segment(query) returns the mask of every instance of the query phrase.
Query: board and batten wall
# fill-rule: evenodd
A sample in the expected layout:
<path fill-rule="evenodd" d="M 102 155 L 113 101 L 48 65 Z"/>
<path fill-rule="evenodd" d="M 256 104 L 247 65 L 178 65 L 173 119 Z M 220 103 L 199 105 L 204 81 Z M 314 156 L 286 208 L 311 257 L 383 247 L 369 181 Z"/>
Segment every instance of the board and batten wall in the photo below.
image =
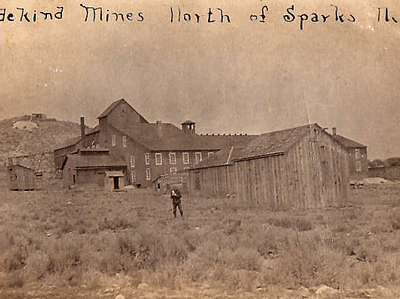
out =
<path fill-rule="evenodd" d="M 346 150 L 323 131 L 316 131 L 312 138 L 306 136 L 285 153 L 266 155 L 262 157 L 246 158 L 227 165 L 196 169 L 189 171 L 190 190 L 192 194 L 212 196 L 230 196 L 234 194 L 238 200 L 253 206 L 260 206 L 273 210 L 294 208 L 303 209 L 334 206 L 342 206 L 347 198 L 349 186 L 348 180 L 349 174 Z"/>
<path fill-rule="evenodd" d="M 193 169 L 189 170 L 189 190 L 191 194 L 211 196 L 226 196 L 232 194 L 236 194 L 236 181 L 235 166 L 232 164 L 228 164 L 226 165 L 218 166 L 202 168 L 198 169 Z"/>

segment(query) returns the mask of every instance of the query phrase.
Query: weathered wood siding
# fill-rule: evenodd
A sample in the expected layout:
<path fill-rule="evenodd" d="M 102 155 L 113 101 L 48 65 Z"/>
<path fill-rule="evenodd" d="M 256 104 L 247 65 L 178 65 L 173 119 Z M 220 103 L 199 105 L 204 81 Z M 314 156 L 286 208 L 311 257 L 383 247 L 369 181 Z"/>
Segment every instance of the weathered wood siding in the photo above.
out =
<path fill-rule="evenodd" d="M 347 153 L 344 148 L 323 132 L 316 131 L 312 137 L 306 137 L 284 155 L 278 155 L 236 162 L 237 184 L 237 195 L 239 199 L 258 206 L 262 205 L 270 209 L 278 209 L 297 208 L 302 209 L 342 205 L 348 194 L 348 174 Z"/>
<path fill-rule="evenodd" d="M 189 171 L 189 187 L 190 193 L 201 194 L 213 196 L 226 196 L 229 194 L 236 194 L 236 186 L 235 182 L 236 178 L 234 165 L 224 165 L 226 166 L 213 167 L 198 169 Z"/>
<path fill-rule="evenodd" d="M 324 132 L 316 130 L 311 132 L 285 153 L 262 157 L 241 160 L 229 165 L 190 170 L 190 190 L 195 193 L 220 196 L 234 193 L 239 200 L 255 206 L 262 206 L 272 210 L 294 208 L 303 209 L 343 205 L 343 201 L 347 198 L 349 185 L 348 178 L 349 174 L 346 149 Z"/>
<path fill-rule="evenodd" d="M 23 167 L 19 165 L 13 165 L 8 168 L 9 185 L 9 189 L 12 190 L 34 190 L 35 188 L 35 174 L 34 170 Z"/>

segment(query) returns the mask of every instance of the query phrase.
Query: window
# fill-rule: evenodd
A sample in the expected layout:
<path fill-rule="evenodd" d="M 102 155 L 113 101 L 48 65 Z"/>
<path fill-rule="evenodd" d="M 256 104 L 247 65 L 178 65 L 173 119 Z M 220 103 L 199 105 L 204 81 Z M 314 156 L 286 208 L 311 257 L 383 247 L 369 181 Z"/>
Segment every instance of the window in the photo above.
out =
<path fill-rule="evenodd" d="M 182 152 L 183 164 L 189 164 L 189 154 L 188 152 L 184 152 L 183 154 Z"/>
<path fill-rule="evenodd" d="M 176 164 L 176 153 L 174 152 L 170 152 L 169 154 L 169 158 L 170 164 Z"/>
<path fill-rule="evenodd" d="M 208 157 L 209 157 L 215 153 L 213 152 L 208 152 Z"/>
<path fill-rule="evenodd" d="M 132 184 L 136 182 L 136 174 L 134 170 L 132 171 L 131 172 L 131 182 Z"/>
<path fill-rule="evenodd" d="M 150 164 L 150 154 L 149 153 L 145 153 L 145 164 L 148 165 Z"/>
<path fill-rule="evenodd" d="M 156 165 L 162 165 L 162 154 L 160 153 L 156 153 L 155 156 Z"/>
<path fill-rule="evenodd" d="M 171 167 L 170 169 L 170 173 L 176 173 L 177 171 L 177 167 Z"/>
<path fill-rule="evenodd" d="M 150 168 L 147 168 L 146 171 L 146 180 L 149 180 L 147 181 L 151 180 L 151 177 Z"/>
<path fill-rule="evenodd" d="M 195 155 L 195 158 L 196 164 L 201 162 L 202 160 L 202 156 L 201 152 L 197 152 Z"/>
<path fill-rule="evenodd" d="M 116 146 L 116 136 L 114 135 L 112 135 L 112 146 Z"/>
<path fill-rule="evenodd" d="M 127 146 L 127 140 L 126 136 L 123 136 L 122 139 L 122 143 L 124 148 L 128 147 Z"/>
<path fill-rule="evenodd" d="M 135 157 L 133 154 L 130 158 L 130 160 L 131 168 L 135 168 Z"/>
<path fill-rule="evenodd" d="M 356 171 L 358 171 L 358 172 L 362 170 L 362 168 L 361 161 L 356 161 Z"/>
<path fill-rule="evenodd" d="M 355 159 L 360 159 L 360 149 L 355 149 Z"/>

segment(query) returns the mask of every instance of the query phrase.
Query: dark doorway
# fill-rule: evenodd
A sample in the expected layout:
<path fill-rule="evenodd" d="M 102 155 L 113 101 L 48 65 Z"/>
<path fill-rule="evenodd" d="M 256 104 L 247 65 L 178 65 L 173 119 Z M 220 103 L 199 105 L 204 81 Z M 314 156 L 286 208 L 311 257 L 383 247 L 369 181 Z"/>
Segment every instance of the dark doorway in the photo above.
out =
<path fill-rule="evenodd" d="M 119 189 L 119 178 L 118 177 L 114 177 L 114 189 Z"/>

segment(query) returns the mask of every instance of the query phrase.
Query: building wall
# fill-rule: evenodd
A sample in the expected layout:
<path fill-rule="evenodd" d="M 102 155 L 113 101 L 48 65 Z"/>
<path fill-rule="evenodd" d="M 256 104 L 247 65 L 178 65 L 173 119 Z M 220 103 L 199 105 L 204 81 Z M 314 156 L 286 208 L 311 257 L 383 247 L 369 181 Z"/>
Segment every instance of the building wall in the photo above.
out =
<path fill-rule="evenodd" d="M 112 125 L 117 128 L 121 128 L 122 129 L 127 128 L 134 123 L 138 124 L 141 123 L 145 123 L 146 121 L 133 109 L 127 103 L 122 101 L 119 105 L 114 108 L 107 116 L 101 119 L 101 120 L 105 121 L 110 125 Z"/>
<path fill-rule="evenodd" d="M 147 184 L 145 177 L 145 169 L 146 169 L 144 160 L 145 152 L 150 152 L 147 149 L 128 136 L 125 135 L 120 131 L 112 127 L 107 126 L 106 133 L 105 135 L 102 131 L 100 143 L 102 142 L 101 146 L 107 144 L 110 152 L 110 156 L 120 158 L 124 160 L 127 166 L 125 177 L 126 178 L 125 183 L 135 185 L 139 184 L 142 186 L 149 186 L 152 184 Z M 126 148 L 123 144 L 123 139 L 124 135 L 126 138 Z M 113 146 L 112 142 L 113 134 L 115 137 L 115 145 Z M 133 166 L 131 162 L 131 157 L 134 157 L 134 161 Z M 132 179 L 132 172 L 134 172 L 134 182 Z"/>
<path fill-rule="evenodd" d="M 73 180 L 73 175 L 75 174 L 76 176 L 76 172 L 74 168 L 70 166 L 64 168 L 63 173 L 62 179 L 63 181 L 63 187 L 65 188 L 69 188 L 75 184 Z M 67 162 L 68 164 L 68 161 Z"/>
<path fill-rule="evenodd" d="M 111 133 L 109 133 L 109 129 L 110 131 L 112 127 L 108 126 L 107 117 L 105 117 L 100 119 L 99 120 L 99 134 L 98 139 L 99 137 L 99 146 L 104 148 L 108 148 L 111 147 Z"/>
<path fill-rule="evenodd" d="M 367 148 L 365 147 L 363 148 L 349 148 L 348 150 L 349 162 L 349 170 L 351 178 L 356 179 L 360 179 L 365 178 L 368 172 L 368 167 Z M 357 163 L 359 163 L 359 166 L 357 166 Z M 358 150 L 358 153 L 355 152 Z"/>
<path fill-rule="evenodd" d="M 196 163 L 196 154 L 200 153 L 203 160 L 208 155 L 208 151 L 150 151 L 149 154 L 150 160 L 150 164 L 146 165 L 146 169 L 150 169 L 151 177 L 150 181 L 154 181 L 154 180 L 162 175 L 167 174 L 173 173 L 174 170 L 179 171 L 187 169 L 194 166 Z M 162 161 L 161 165 L 157 165 L 156 158 L 157 154 L 161 154 L 162 159 L 160 160 Z M 184 164 L 184 153 L 189 156 L 189 164 Z M 174 153 L 176 158 L 176 163 L 170 163 L 173 162 L 170 158 L 171 153 Z"/>
<path fill-rule="evenodd" d="M 56 169 L 61 169 L 62 165 L 65 160 L 66 155 L 71 153 L 75 151 L 79 148 L 80 144 L 80 142 L 77 142 L 77 143 L 58 149 L 54 150 L 54 158 Z"/>
<path fill-rule="evenodd" d="M 85 184 L 92 184 L 100 186 L 104 186 L 105 171 L 104 170 L 94 169 L 84 169 L 82 170 L 78 170 L 74 173 L 76 173 L 76 185 Z"/>
<path fill-rule="evenodd" d="M 208 156 L 209 151 L 154 151 L 150 150 L 138 143 L 133 139 L 125 135 L 120 131 L 104 123 L 100 131 L 101 132 L 99 140 L 101 147 L 107 147 L 110 151 L 110 155 L 114 157 L 123 158 L 127 166 L 126 179 L 126 184 L 131 184 L 135 185 L 139 184 L 144 187 L 149 187 L 153 186 L 154 180 L 162 175 L 171 173 L 174 171 L 180 171 L 190 167 L 196 164 L 196 154 L 200 153 L 203 160 Z M 187 153 L 189 157 L 189 163 L 185 165 L 183 159 L 184 153 Z M 171 163 L 170 154 L 175 153 L 176 159 L 176 163 Z M 161 164 L 156 163 L 156 155 L 161 154 Z M 131 159 L 133 155 L 135 158 L 134 168 L 132 168 Z M 132 170 L 135 174 L 136 181 L 132 181 Z M 149 154 L 148 164 L 146 164 L 146 154 Z M 124 135 L 126 137 L 125 148 L 123 141 Z M 113 136 L 115 136 L 115 145 L 113 145 Z M 148 180 L 147 173 L 150 172 L 150 176 Z"/>
<path fill-rule="evenodd" d="M 84 136 L 84 138 L 82 142 L 82 147 L 87 148 L 93 148 L 97 146 L 99 146 L 99 132 L 95 132 Z"/>
<path fill-rule="evenodd" d="M 189 170 L 189 184 L 191 193 L 214 195 L 235 195 L 237 199 L 256 206 L 263 206 L 271 210 L 280 209 L 297 208 L 301 209 L 342 205 L 348 194 L 348 169 L 346 149 L 336 142 L 324 132 L 317 130 L 311 139 L 307 137 L 304 138 L 284 155 L 277 155 L 261 158 L 238 161 L 230 165 L 200 169 Z"/>
<path fill-rule="evenodd" d="M 147 187 L 153 186 L 155 180 L 162 175 L 185 169 L 195 165 L 196 161 L 196 155 L 199 151 L 183 151 L 189 155 L 189 164 L 184 164 L 182 151 L 172 151 L 176 156 L 176 163 L 171 163 L 170 158 L 170 151 L 163 150 L 161 151 L 151 151 L 128 136 L 126 137 L 125 147 L 123 141 L 124 135 L 119 129 L 129 128 L 129 126 L 148 122 L 126 103 L 122 102 L 106 116 L 99 119 L 99 127 L 98 142 L 100 147 L 109 148 L 111 156 L 118 158 L 123 158 L 127 166 L 126 177 L 126 183 L 136 185 Z M 156 155 L 161 154 L 162 164 L 156 163 Z M 202 159 L 205 159 L 209 153 L 206 150 L 201 152 Z M 134 168 L 131 162 L 131 157 L 135 157 Z M 147 153 L 149 156 L 147 165 L 145 157 Z M 113 135 L 115 139 L 113 144 Z"/>
<path fill-rule="evenodd" d="M 247 200 L 256 205 L 264 205 L 271 209 L 300 208 L 299 209 L 333 206 L 341 206 L 348 195 L 348 178 L 347 153 L 345 149 L 322 131 L 316 130 L 311 139 L 306 137 L 284 155 L 273 156 L 254 160 L 244 161 L 236 163 L 238 179 L 237 186 L 238 198 Z"/>
<path fill-rule="evenodd" d="M 106 171 L 120 171 L 125 172 L 125 169 L 122 167 L 102 167 L 87 169 L 81 169 L 77 168 L 73 165 L 67 165 L 64 171 L 63 180 L 63 185 L 65 188 L 69 188 L 73 186 L 81 186 L 90 187 L 88 186 L 104 188 L 108 190 L 113 190 L 113 178 L 106 177 Z M 120 177 L 120 188 L 122 189 L 124 186 L 124 177 Z M 75 183 L 74 180 L 74 175 L 75 177 Z"/>
<path fill-rule="evenodd" d="M 115 177 L 107 177 L 107 175 L 104 179 L 104 183 L 105 189 L 110 191 L 115 190 L 114 187 L 114 181 Z M 123 188 L 125 185 L 124 177 L 117 177 L 118 181 L 118 189 L 123 189 Z"/>
<path fill-rule="evenodd" d="M 8 175 L 9 189 L 12 190 L 34 190 L 35 188 L 35 174 L 34 170 L 19 166 L 20 165 L 14 165 L 9 167 Z"/>
<path fill-rule="evenodd" d="M 237 193 L 236 182 L 237 182 L 236 175 L 235 164 L 221 166 L 205 168 L 193 170 L 189 170 L 189 185 L 190 193 L 195 195 L 218 196 L 229 196 Z"/>

